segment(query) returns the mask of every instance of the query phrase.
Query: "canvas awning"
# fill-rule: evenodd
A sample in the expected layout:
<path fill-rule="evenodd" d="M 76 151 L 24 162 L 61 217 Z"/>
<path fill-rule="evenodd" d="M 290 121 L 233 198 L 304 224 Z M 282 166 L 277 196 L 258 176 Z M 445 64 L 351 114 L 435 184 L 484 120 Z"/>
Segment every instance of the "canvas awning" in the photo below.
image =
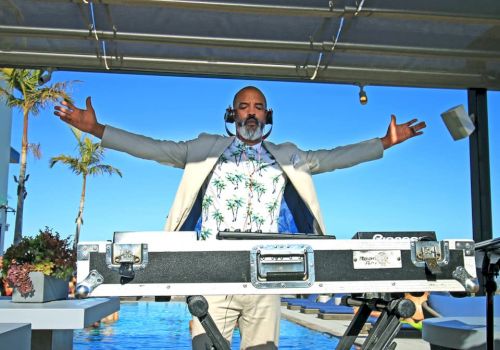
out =
<path fill-rule="evenodd" d="M 90 2 L 79 0 L 3 0 L 0 13 L 0 66 L 50 67 L 80 70 L 267 79 L 372 85 L 407 86 L 446 88 L 475 88 L 500 89 L 500 0 L 407 0 L 345 0 L 335 1 L 315 0 L 275 1 L 255 0 L 238 3 L 227 0 L 214 1 L 154 0 L 101 0 Z"/>

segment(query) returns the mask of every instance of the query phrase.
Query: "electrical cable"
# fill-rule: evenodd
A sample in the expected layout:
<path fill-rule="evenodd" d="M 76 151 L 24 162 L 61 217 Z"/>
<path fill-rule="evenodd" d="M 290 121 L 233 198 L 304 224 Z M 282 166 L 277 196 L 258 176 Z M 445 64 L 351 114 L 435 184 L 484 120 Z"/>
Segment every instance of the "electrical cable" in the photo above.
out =
<path fill-rule="evenodd" d="M 99 43 L 99 38 L 97 32 L 96 23 L 95 19 L 93 3 L 92 1 L 82 0 L 85 3 L 89 5 L 90 9 L 91 19 L 92 23 L 91 25 L 93 33 L 97 42 Z M 106 51 L 106 46 L 105 39 L 101 41 L 103 53 L 104 63 L 106 70 L 110 70 L 110 69 L 107 62 Z"/>

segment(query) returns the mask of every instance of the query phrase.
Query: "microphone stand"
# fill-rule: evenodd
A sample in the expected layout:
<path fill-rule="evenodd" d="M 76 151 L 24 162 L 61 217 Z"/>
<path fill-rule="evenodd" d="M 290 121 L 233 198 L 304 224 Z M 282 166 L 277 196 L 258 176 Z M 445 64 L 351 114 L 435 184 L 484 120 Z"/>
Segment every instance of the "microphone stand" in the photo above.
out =
<path fill-rule="evenodd" d="M 231 350 L 227 341 L 222 335 L 208 312 L 208 303 L 206 299 L 202 296 L 188 296 L 187 299 L 188 308 L 190 312 L 193 316 L 196 316 L 205 330 L 212 343 L 212 350 Z"/>
<path fill-rule="evenodd" d="M 475 250 L 483 255 L 483 258 L 481 271 L 484 278 L 484 287 L 486 294 L 486 316 L 487 350 L 494 350 L 495 347 L 494 342 L 494 296 L 497 289 L 496 278 L 499 274 L 500 268 L 500 257 L 492 255 L 500 253 L 500 238 L 497 238 L 485 241 L 475 244 Z M 491 261 L 496 258 L 496 261 Z"/>

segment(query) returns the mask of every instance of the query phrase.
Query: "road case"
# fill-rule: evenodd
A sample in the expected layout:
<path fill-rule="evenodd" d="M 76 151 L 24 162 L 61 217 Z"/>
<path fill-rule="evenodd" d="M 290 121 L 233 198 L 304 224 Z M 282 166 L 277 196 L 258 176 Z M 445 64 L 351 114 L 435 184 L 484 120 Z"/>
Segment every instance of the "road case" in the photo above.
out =
<path fill-rule="evenodd" d="M 443 291 L 474 291 L 477 287 L 474 242 L 466 239 L 436 241 L 403 239 L 385 240 L 352 239 L 346 240 L 312 238 L 305 235 L 276 239 L 277 235 L 267 236 L 261 233 L 257 238 L 241 235 L 248 239 L 232 239 L 208 241 L 197 241 L 195 232 L 115 232 L 113 241 L 83 242 L 78 244 L 77 279 L 77 291 L 80 297 L 91 296 L 149 296 L 247 294 L 291 294 Z"/>

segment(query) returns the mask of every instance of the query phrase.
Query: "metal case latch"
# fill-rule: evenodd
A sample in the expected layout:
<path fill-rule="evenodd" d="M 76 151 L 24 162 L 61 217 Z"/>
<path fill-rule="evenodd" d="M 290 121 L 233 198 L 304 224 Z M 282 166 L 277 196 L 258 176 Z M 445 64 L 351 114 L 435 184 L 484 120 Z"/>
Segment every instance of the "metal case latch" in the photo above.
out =
<path fill-rule="evenodd" d="M 427 267 L 432 274 L 437 274 L 441 273 L 441 266 L 446 266 L 449 262 L 449 243 L 446 241 L 413 241 L 411 244 L 411 259 L 415 266 L 420 267 Z"/>
<path fill-rule="evenodd" d="M 110 269 L 119 273 L 121 277 L 121 283 L 123 284 L 133 279 L 135 275 L 135 272 L 144 269 L 148 263 L 148 251 L 147 244 L 121 244 L 115 243 L 106 245 L 106 264 Z"/>
<path fill-rule="evenodd" d="M 261 245 L 253 247 L 250 253 L 251 283 L 256 288 L 306 288 L 311 286 L 315 282 L 314 257 L 314 253 L 311 246 L 303 244 L 293 244 L 283 245 L 277 244 L 275 245 Z"/>
<path fill-rule="evenodd" d="M 96 270 L 91 270 L 88 276 L 82 281 L 78 283 L 75 289 L 75 297 L 78 299 L 87 298 L 90 293 L 98 286 L 103 283 L 104 279 L 102 275 Z"/>

